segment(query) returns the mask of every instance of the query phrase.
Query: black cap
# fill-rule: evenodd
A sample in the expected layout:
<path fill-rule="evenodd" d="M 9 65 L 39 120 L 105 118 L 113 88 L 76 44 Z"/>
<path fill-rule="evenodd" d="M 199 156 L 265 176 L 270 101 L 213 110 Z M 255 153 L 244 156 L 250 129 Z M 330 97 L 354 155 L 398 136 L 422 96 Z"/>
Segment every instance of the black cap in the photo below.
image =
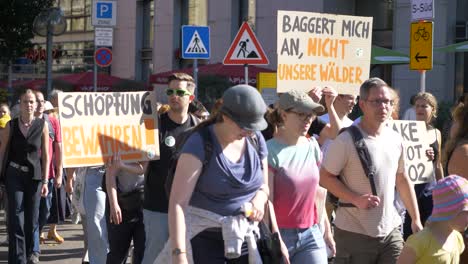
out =
<path fill-rule="evenodd" d="M 223 95 L 223 104 L 221 108 L 221 112 L 230 118 L 240 127 L 245 130 L 258 131 L 264 130 L 268 125 L 263 115 L 266 113 L 267 107 L 259 92 L 254 87 L 247 85 L 236 85 L 225 91 Z"/>

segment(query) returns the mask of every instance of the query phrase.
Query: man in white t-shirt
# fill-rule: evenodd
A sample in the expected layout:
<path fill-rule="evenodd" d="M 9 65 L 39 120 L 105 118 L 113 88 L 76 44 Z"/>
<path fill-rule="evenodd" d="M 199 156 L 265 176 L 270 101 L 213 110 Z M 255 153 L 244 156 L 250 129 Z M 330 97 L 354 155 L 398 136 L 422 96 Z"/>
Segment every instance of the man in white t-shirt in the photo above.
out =
<path fill-rule="evenodd" d="M 342 133 L 331 143 L 323 160 L 320 176 L 320 184 L 339 198 L 341 203 L 352 203 L 355 207 L 338 207 L 336 214 L 335 227 L 335 238 L 337 251 L 335 263 L 395 263 L 403 247 L 403 239 L 400 231 L 401 219 L 394 205 L 395 193 L 395 187 L 400 195 L 413 220 L 412 225 L 414 233 L 422 229 L 415 195 L 404 169 L 404 161 L 402 141 L 401 137 L 390 128 L 385 126 L 385 122 L 393 109 L 393 100 L 390 88 L 385 82 L 377 78 L 372 78 L 361 84 L 359 105 L 364 114 L 361 121 L 357 126 L 362 134 L 375 170 L 375 181 L 376 195 L 372 194 L 370 182 L 363 169 L 352 138 L 349 132 Z"/>

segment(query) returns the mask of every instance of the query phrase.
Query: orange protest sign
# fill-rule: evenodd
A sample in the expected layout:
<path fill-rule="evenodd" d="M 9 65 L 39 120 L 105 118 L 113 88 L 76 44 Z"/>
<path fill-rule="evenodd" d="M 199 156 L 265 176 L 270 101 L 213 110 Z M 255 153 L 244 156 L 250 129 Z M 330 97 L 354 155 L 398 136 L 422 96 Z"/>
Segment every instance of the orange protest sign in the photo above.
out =
<path fill-rule="evenodd" d="M 60 116 L 63 150 L 63 167 L 76 167 L 102 165 L 117 152 L 121 155 L 122 160 L 132 162 L 159 159 L 159 147 L 156 105 L 154 101 L 155 97 L 152 92 L 110 92 L 104 93 L 59 93 L 59 102 Z"/>
<path fill-rule="evenodd" d="M 277 44 L 278 63 L 277 68 L 277 92 L 285 92 L 291 90 L 299 90 L 308 91 L 315 86 L 332 86 L 341 94 L 358 94 L 361 83 L 369 78 L 372 31 L 372 17 L 348 16 L 306 12 L 288 11 L 278 11 Z"/>

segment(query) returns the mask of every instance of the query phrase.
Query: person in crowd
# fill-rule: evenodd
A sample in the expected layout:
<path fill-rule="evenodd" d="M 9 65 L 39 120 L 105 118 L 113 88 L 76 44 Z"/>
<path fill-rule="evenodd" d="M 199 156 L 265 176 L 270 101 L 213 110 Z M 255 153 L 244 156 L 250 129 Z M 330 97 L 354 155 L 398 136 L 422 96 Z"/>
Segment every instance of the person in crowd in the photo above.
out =
<path fill-rule="evenodd" d="M 416 112 L 415 105 L 416 99 L 415 101 L 416 95 L 417 94 L 415 94 L 410 97 L 410 106 L 405 112 L 402 119 L 405 120 L 417 120 L 416 117 Z"/>
<path fill-rule="evenodd" d="M 85 252 L 83 257 L 83 261 L 88 260 L 88 262 L 92 264 L 97 263 L 97 264 L 106 263 L 107 255 L 109 251 L 108 236 L 107 226 L 105 213 L 106 205 L 106 194 L 102 187 L 102 183 L 105 172 L 106 171 L 105 166 L 89 166 L 91 167 L 75 168 L 68 169 L 67 172 L 70 175 L 70 179 L 67 179 L 67 184 L 73 186 L 73 180 L 76 173 L 81 173 L 84 178 L 84 186 L 82 190 L 83 199 L 84 215 L 81 215 L 84 236 Z M 71 187 L 70 191 L 73 191 L 73 187 Z"/>
<path fill-rule="evenodd" d="M 359 105 L 364 114 L 357 127 L 361 133 L 373 163 L 374 179 L 376 195 L 372 194 L 370 180 L 364 171 L 353 140 L 349 132 L 341 133 L 330 145 L 324 157 L 320 173 L 320 184 L 340 199 L 340 202 L 352 204 L 352 207 L 339 206 L 336 213 L 334 236 L 336 243 L 336 254 L 335 263 L 394 263 L 403 248 L 403 239 L 400 231 L 401 219 L 394 205 L 395 187 L 413 220 L 412 225 L 413 233 L 422 229 L 414 191 L 405 172 L 402 139 L 398 134 L 385 124 L 392 111 L 393 101 L 391 89 L 385 82 L 378 78 L 370 78 L 361 85 Z"/>
<path fill-rule="evenodd" d="M 443 179 L 443 169 L 441 163 L 441 134 L 439 130 L 432 125 L 437 115 L 437 100 L 432 94 L 425 92 L 420 92 L 414 96 L 414 107 L 416 111 L 416 120 L 425 122 L 428 135 L 431 139 L 432 143 L 428 146 L 426 146 L 427 150 L 425 152 L 428 157 L 433 161 L 433 177 L 430 182 L 415 184 L 414 188 L 417 199 L 421 222 L 424 226 L 424 224 L 432 212 L 432 204 L 431 189 L 437 180 Z M 411 217 L 406 213 L 404 225 L 404 237 L 405 241 L 412 233 L 411 228 Z"/>
<path fill-rule="evenodd" d="M 445 170 L 447 174 L 455 174 L 468 179 L 468 162 L 467 164 L 468 156 L 468 97 L 464 96 L 459 102 L 452 112 L 453 122 L 450 131 L 450 136 L 444 148 L 443 162 Z M 460 258 L 460 263 L 468 263 L 468 251 L 465 250 Z M 466 245 L 468 242 L 468 233 L 466 231 L 463 238 Z"/>
<path fill-rule="evenodd" d="M 169 161 L 174 153 L 177 139 L 180 134 L 198 123 L 198 119 L 194 116 L 188 113 L 189 104 L 194 98 L 194 94 L 195 86 L 193 78 L 189 75 L 184 73 L 175 73 L 169 77 L 166 93 L 168 97 L 169 110 L 159 115 L 160 160 L 150 161 L 145 176 L 144 196 L 143 210 L 146 239 L 145 244 L 145 251 L 143 259 L 143 264 L 152 264 L 162 249 L 169 236 L 168 223 L 168 207 L 169 201 L 164 187 L 169 169 Z"/>
<path fill-rule="evenodd" d="M 465 249 L 462 233 L 465 232 L 468 226 L 468 182 L 465 178 L 455 175 L 451 175 L 438 181 L 434 188 L 432 197 L 434 206 L 432 213 L 427 222 L 424 228 L 421 232 L 411 235 L 406 242 L 397 263 L 402 264 L 414 263 L 419 264 L 431 263 L 435 264 L 458 263 L 467 263 L 460 260 L 460 255 Z"/>
<path fill-rule="evenodd" d="M 5 218 L 5 229 L 8 230 L 8 209 L 7 204 L 8 204 L 6 191 L 3 184 L 0 184 L 0 208 L 4 209 L 5 211 L 4 220 Z M 3 130 L 7 124 L 11 119 L 10 114 L 10 110 L 7 104 L 5 103 L 1 103 L 0 106 L 0 130 Z M 7 233 L 5 240 L 0 242 L 0 245 L 8 245 L 8 235 Z"/>
<path fill-rule="evenodd" d="M 267 141 L 268 153 L 270 198 L 273 202 L 282 239 L 287 247 L 291 263 L 327 263 L 326 242 L 330 248 L 335 249 L 335 244 L 328 219 L 325 215 L 326 228 L 324 236 L 319 227 L 316 203 L 317 191 L 319 187 L 319 168 L 321 160 L 321 152 L 318 144 L 314 137 L 308 138 L 306 136 L 312 122 L 320 112 L 324 111 L 324 107 L 311 99 L 306 92 L 290 91 L 280 95 L 276 108 L 271 114 L 270 119 L 278 129 L 273 139 Z M 333 99 L 327 98 L 327 102 Z"/>
<path fill-rule="evenodd" d="M 1 103 L 0 106 L 0 129 L 3 128 L 5 128 L 6 124 L 11 120 L 10 111 L 10 110 L 7 104 L 5 103 Z"/>
<path fill-rule="evenodd" d="M 199 100 L 195 99 L 189 104 L 189 110 L 188 108 L 189 113 L 193 114 L 201 120 L 205 120 L 209 117 L 209 113 L 205 107 Z"/>
<path fill-rule="evenodd" d="M 107 264 L 125 264 L 127 259 L 128 253 L 132 239 L 134 246 L 132 264 L 139 264 L 142 262 L 145 246 L 145 233 L 143 219 L 143 212 L 142 208 L 143 200 L 144 173 L 148 162 L 137 162 L 131 163 L 123 162 L 117 152 L 108 162 L 106 171 L 107 207 L 107 218 L 109 247 L 109 251 L 107 255 Z"/>
<path fill-rule="evenodd" d="M 59 105 L 58 107 L 58 95 L 64 91 L 57 89 L 53 89 L 50 94 L 49 97 L 49 99 L 53 107 L 58 109 Z"/>
<path fill-rule="evenodd" d="M 223 216 L 231 219 L 244 212 L 249 211 L 248 217 L 254 221 L 259 221 L 263 218 L 269 195 L 267 163 L 267 148 L 263 137 L 260 132 L 268 126 L 264 118 L 266 106 L 261 96 L 255 88 L 247 85 L 236 85 L 225 91 L 222 98 L 223 102 L 219 110 L 209 119 L 199 125 L 195 130 L 207 129 L 213 144 L 213 152 L 205 168 L 201 161 L 206 160 L 203 139 L 200 133 L 194 132 L 188 139 L 182 149 L 175 173 L 170 197 L 169 212 L 170 243 L 172 254 L 172 263 L 187 263 L 188 259 L 193 258 L 193 263 L 248 263 L 248 254 L 239 252 L 234 259 L 226 259 L 225 242 L 230 244 L 235 237 L 227 236 L 230 232 L 218 227 L 210 227 L 193 236 L 188 245 L 186 241 L 186 235 L 193 226 L 191 222 L 186 225 L 186 221 L 191 221 L 190 213 L 194 211 L 202 211 L 204 216 L 214 214 L 214 218 Z M 273 232 L 277 232 L 278 228 L 272 216 L 272 226 Z M 287 250 L 282 242 L 282 248 L 288 264 Z M 251 206 L 251 210 L 243 210 L 246 204 Z M 242 239 L 244 235 L 238 234 Z"/>
<path fill-rule="evenodd" d="M 39 263 L 39 256 L 33 253 L 34 239 L 34 231 L 37 227 L 39 212 L 40 198 L 46 196 L 48 192 L 49 150 L 49 134 L 48 127 L 43 120 L 34 116 L 37 105 L 36 97 L 33 91 L 28 89 L 20 94 L 20 107 L 19 116 L 11 121 L 0 133 L 0 157 L 8 155 L 3 164 L 1 173 L 5 173 L 8 199 L 8 206 L 10 210 L 8 231 L 10 240 L 8 252 L 8 263 L 24 264 L 28 262 L 33 263 Z"/>
<path fill-rule="evenodd" d="M 452 113 L 453 119 L 453 123 L 450 132 L 450 136 L 445 146 L 444 153 L 444 159 L 443 163 L 445 167 L 447 174 L 455 174 L 463 177 L 468 179 L 468 109 L 468 97 L 466 97 L 464 102 L 458 104 Z"/>
<path fill-rule="evenodd" d="M 61 154 L 54 157 L 55 164 L 56 168 L 56 173 L 61 174 L 63 179 L 61 182 L 65 184 L 55 184 L 53 191 L 52 198 L 52 204 L 48 224 L 49 222 L 49 232 L 47 236 L 48 239 L 52 239 L 58 243 L 62 243 L 63 239 L 57 231 L 57 225 L 64 222 L 66 217 L 70 214 L 67 214 L 67 207 L 69 212 L 72 206 L 66 191 L 67 175 L 63 169 L 62 164 L 61 152 L 62 150 L 62 144 L 55 144 L 55 152 Z M 48 114 L 52 118 L 59 119 L 58 94 L 63 92 L 61 90 L 55 89 L 50 92 L 50 103 L 46 101 L 44 112 Z M 60 135 L 61 140 L 60 129 L 59 129 L 57 135 L 57 139 Z M 58 121 L 58 125 L 60 128 L 60 124 Z"/>
<path fill-rule="evenodd" d="M 392 92 L 393 100 L 393 108 L 392 112 L 389 117 L 389 120 L 400 120 L 400 98 L 400 93 L 399 91 L 395 89 L 391 89 L 390 91 Z"/>
<path fill-rule="evenodd" d="M 49 152 L 49 175 L 47 175 L 48 183 L 48 193 L 46 197 L 41 198 L 39 210 L 39 215 L 37 229 L 34 230 L 34 246 L 33 251 L 36 255 L 40 255 L 40 243 L 45 241 L 45 237 L 42 233 L 44 227 L 49 217 L 52 204 L 52 196 L 55 186 L 61 186 L 62 182 L 62 172 L 61 161 L 57 162 L 57 158 L 61 160 L 61 145 L 60 127 L 57 119 L 48 115 L 45 111 L 46 107 L 45 106 L 48 102 L 49 108 L 53 106 L 47 101 L 45 101 L 43 93 L 39 91 L 34 91 L 37 102 L 37 107 L 35 113 L 35 117 L 43 120 L 48 127 L 49 135 L 49 144 L 48 148 Z M 63 238 L 60 240 L 55 239 L 59 243 L 63 243 Z M 59 163 L 60 167 L 55 166 Z M 49 234 L 53 234 L 50 231 Z"/>
<path fill-rule="evenodd" d="M 349 94 L 339 94 L 334 101 L 333 106 L 336 112 L 336 114 L 339 120 L 340 128 L 352 126 L 353 122 L 348 116 L 352 111 L 356 102 L 356 96 Z M 321 133 L 321 136 L 318 137 L 318 142 L 322 148 L 323 151 L 325 152 L 329 144 L 334 138 L 330 138 L 327 133 Z M 330 115 L 331 114 L 327 113 L 317 118 L 324 123 L 327 124 L 331 124 L 332 120 L 330 120 Z"/>
<path fill-rule="evenodd" d="M 333 104 L 327 105 L 328 117 L 328 122 L 323 121 L 322 119 L 316 118 L 312 123 L 309 129 L 308 134 L 310 136 L 314 136 L 317 138 L 321 138 L 321 142 L 334 139 L 338 134 L 343 125 L 335 107 L 335 103 L 331 103 Z M 319 103 L 322 97 L 333 96 L 331 97 L 336 98 L 336 92 L 333 88 L 327 87 L 313 87 L 308 94 L 312 98 L 314 102 Z M 333 102 L 337 100 L 335 99 Z"/>

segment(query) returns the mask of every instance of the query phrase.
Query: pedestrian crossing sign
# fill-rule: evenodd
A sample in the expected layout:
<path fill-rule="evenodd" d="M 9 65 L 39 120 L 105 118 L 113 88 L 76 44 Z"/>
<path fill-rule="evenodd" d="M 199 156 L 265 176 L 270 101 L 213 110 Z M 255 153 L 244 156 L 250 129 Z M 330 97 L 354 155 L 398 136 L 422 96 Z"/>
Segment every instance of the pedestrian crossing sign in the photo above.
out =
<path fill-rule="evenodd" d="M 184 25 L 182 28 L 182 58 L 187 59 L 210 59 L 210 32 L 208 26 L 188 26 Z"/>
<path fill-rule="evenodd" d="M 243 23 L 229 49 L 223 61 L 223 64 L 228 65 L 240 65 L 248 64 L 265 65 L 270 64 L 263 49 L 259 42 L 254 33 L 247 22 L 243 22 Z"/>

